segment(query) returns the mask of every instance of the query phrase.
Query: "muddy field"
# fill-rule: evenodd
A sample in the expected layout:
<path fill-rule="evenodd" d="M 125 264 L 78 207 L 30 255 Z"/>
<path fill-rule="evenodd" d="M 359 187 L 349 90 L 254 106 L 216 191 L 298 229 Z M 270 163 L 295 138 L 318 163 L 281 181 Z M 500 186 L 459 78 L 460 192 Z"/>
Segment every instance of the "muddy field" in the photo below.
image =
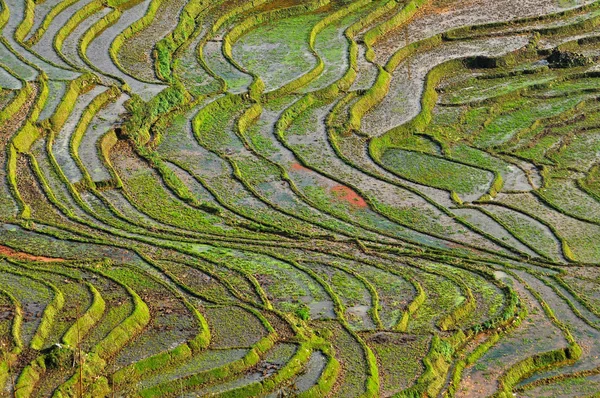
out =
<path fill-rule="evenodd" d="M 256 0 L 252 1 L 0 0 L 0 397 L 438 397 L 597 397 L 600 389 L 600 105 L 600 0 L 395 0 Z"/>

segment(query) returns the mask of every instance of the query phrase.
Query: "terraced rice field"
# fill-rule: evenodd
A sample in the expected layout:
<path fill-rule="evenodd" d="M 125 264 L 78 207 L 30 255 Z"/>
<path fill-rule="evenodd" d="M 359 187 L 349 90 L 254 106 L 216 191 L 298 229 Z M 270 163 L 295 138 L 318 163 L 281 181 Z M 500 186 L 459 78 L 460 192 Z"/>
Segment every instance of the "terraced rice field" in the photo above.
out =
<path fill-rule="evenodd" d="M 600 0 L 0 0 L 0 397 L 393 397 L 599 397 L 600 385 Z"/>

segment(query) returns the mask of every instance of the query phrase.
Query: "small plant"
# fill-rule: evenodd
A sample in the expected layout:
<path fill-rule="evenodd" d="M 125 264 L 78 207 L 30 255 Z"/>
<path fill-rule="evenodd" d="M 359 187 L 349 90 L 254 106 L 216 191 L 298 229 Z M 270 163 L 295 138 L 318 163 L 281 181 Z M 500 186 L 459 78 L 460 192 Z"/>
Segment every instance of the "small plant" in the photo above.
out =
<path fill-rule="evenodd" d="M 62 370 L 70 368 L 72 366 L 74 359 L 74 351 L 70 348 L 64 346 L 60 344 L 55 344 L 48 349 L 44 351 L 45 355 L 45 364 L 47 368 L 52 369 L 57 369 Z"/>
<path fill-rule="evenodd" d="M 305 321 L 310 319 L 310 307 L 309 309 L 306 305 L 302 305 L 296 310 L 295 314 L 301 319 Z"/>

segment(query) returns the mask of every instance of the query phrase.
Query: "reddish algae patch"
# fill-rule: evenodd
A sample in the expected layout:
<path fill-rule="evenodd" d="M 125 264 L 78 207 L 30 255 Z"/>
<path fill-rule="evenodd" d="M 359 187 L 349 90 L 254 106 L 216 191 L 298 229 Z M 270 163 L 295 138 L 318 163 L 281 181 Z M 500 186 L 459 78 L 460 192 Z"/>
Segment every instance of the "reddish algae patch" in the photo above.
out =
<path fill-rule="evenodd" d="M 12 258 L 23 260 L 35 261 L 48 262 L 52 262 L 65 261 L 64 259 L 41 256 L 38 256 L 23 252 L 20 252 L 6 246 L 0 245 L 0 256 L 6 256 Z"/>
<path fill-rule="evenodd" d="M 345 201 L 358 208 L 364 208 L 368 206 L 364 199 L 351 189 L 345 186 L 341 185 L 336 185 L 331 190 L 340 200 Z"/>
<path fill-rule="evenodd" d="M 311 170 L 303 166 L 299 163 L 294 163 L 291 165 L 291 169 L 293 170 L 302 171 L 306 171 Z"/>

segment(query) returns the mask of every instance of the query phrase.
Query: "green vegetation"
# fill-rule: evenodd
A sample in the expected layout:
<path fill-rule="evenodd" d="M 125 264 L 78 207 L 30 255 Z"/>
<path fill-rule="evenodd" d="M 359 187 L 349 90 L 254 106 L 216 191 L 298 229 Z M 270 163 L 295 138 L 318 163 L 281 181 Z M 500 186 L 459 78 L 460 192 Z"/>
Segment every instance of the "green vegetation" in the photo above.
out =
<path fill-rule="evenodd" d="M 218 0 L 0 1 L 0 179 L 0 395 L 67 397 L 289 396 L 318 397 L 592 396 L 598 391 L 600 322 L 600 245 L 600 74 L 596 68 L 600 57 L 600 1 L 499 2 L 364 0 Z"/>

